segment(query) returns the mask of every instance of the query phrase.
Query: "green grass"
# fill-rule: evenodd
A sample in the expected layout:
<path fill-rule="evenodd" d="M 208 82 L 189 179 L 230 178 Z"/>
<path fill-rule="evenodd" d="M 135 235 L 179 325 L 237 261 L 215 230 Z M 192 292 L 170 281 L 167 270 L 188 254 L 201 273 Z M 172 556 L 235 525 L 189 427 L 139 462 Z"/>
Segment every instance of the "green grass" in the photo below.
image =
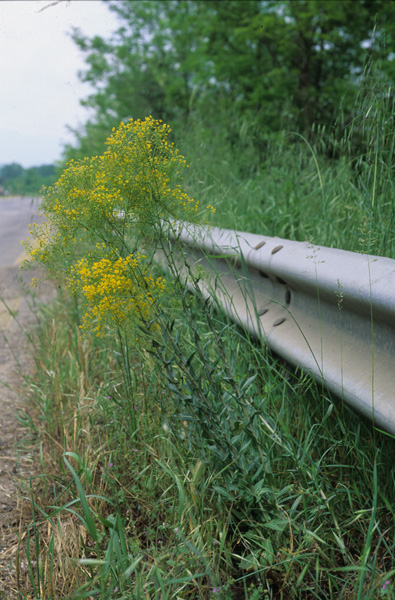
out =
<path fill-rule="evenodd" d="M 223 577 L 230 580 L 233 572 L 230 543 L 231 505 L 223 505 L 215 487 L 218 476 L 204 463 L 180 447 L 180 441 L 169 429 L 168 422 L 172 418 L 171 403 L 163 402 L 162 396 L 168 392 L 159 379 L 149 377 L 150 361 L 135 357 L 132 366 L 134 374 L 132 389 L 126 385 L 117 364 L 117 357 L 106 342 L 94 337 L 80 341 L 76 305 L 63 299 L 61 312 L 59 303 L 47 310 L 36 344 L 42 349 L 36 356 L 37 372 L 31 384 L 39 412 L 36 416 L 35 433 L 40 436 L 43 473 L 33 482 L 31 491 L 32 521 L 22 552 L 31 566 L 22 588 L 37 598 L 63 598 L 81 584 L 77 597 L 84 597 L 85 589 L 96 598 L 132 598 L 213 597 L 213 592 Z M 234 585 L 244 589 L 244 583 Z M 132 410 L 136 419 L 130 418 Z"/>
<path fill-rule="evenodd" d="M 179 316 L 173 328 L 184 341 L 185 358 L 197 341 L 190 331 L 198 331 L 208 362 L 199 366 L 200 359 L 192 358 L 194 384 L 186 383 L 185 360 L 177 359 L 184 369 L 183 379 L 176 379 L 177 357 L 162 356 L 159 362 L 151 353 L 131 351 L 126 364 L 109 339 L 79 338 L 77 306 L 63 297 L 47 310 L 36 344 L 37 371 L 30 385 L 38 411 L 35 430 L 41 441 L 42 475 L 33 481 L 30 495 L 33 512 L 27 538 L 21 548 L 20 564 L 26 556 L 31 567 L 22 588 L 37 598 L 151 598 L 267 598 L 383 598 L 382 587 L 394 568 L 393 504 L 394 496 L 393 439 L 374 431 L 347 407 L 323 394 L 310 379 L 287 371 L 287 366 L 244 337 L 242 331 L 212 315 L 204 319 L 195 298 L 187 296 L 192 323 Z M 219 342 L 225 356 L 233 359 L 207 371 Z M 131 369 L 132 386 L 128 385 L 124 369 Z M 389 586 L 385 597 L 393 597 Z"/>
<path fill-rule="evenodd" d="M 36 370 L 29 382 L 33 410 L 24 420 L 40 443 L 41 475 L 32 480 L 29 492 L 32 521 L 21 543 L 19 565 L 26 561 L 30 569 L 18 572 L 22 597 L 46 600 L 58 598 L 153 599 L 337 600 L 395 598 L 394 439 L 378 431 L 302 373 L 292 369 L 203 300 L 186 292 L 178 282 L 162 303 L 160 336 L 141 328 L 135 347 L 126 337 L 80 337 L 81 314 L 78 302 L 61 294 L 54 305 L 44 308 L 34 342 Z M 216 225 L 393 257 L 393 107 L 386 91 L 374 84 L 364 93 L 353 123 L 338 123 L 332 132 L 317 130 L 309 141 L 289 132 L 262 140 L 257 154 L 242 123 L 238 140 L 231 140 L 219 125 L 206 129 L 192 121 L 176 143 L 192 164 L 185 182 L 191 196 L 217 207 Z"/>
<path fill-rule="evenodd" d="M 226 123 L 232 116 L 207 129 L 199 128 L 192 118 L 190 128 L 182 132 L 177 142 L 191 164 L 186 183 L 191 195 L 199 199 L 202 204 L 213 203 L 216 208 L 215 225 L 254 233 L 316 243 L 320 245 L 391 257 L 395 257 L 395 197 L 393 156 L 395 145 L 394 120 L 395 108 L 390 86 L 375 78 L 374 72 L 368 72 L 355 105 L 355 118 L 346 124 L 340 118 L 331 130 L 318 127 L 311 133 L 309 141 L 298 133 L 288 131 L 266 136 L 261 132 L 259 150 L 249 141 L 253 136 L 242 121 L 239 125 L 239 140 L 229 140 Z"/>

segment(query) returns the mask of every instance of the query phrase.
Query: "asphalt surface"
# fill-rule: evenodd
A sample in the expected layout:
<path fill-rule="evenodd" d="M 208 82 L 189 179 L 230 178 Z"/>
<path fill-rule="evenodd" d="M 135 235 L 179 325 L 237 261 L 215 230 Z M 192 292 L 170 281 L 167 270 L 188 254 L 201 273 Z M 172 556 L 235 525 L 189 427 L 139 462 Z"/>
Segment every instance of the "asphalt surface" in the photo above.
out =
<path fill-rule="evenodd" d="M 19 267 L 25 256 L 21 241 L 27 238 L 29 232 L 28 227 L 29 223 L 38 222 L 38 199 L 23 197 L 14 197 L 10 198 L 0 198 L 0 297 L 2 301 L 0 305 L 0 332 L 4 332 L 11 326 L 12 318 L 9 309 L 13 312 L 18 309 L 23 296 L 23 283 L 28 284 L 31 278 L 31 273 L 20 271 Z"/>
<path fill-rule="evenodd" d="M 32 372 L 33 364 L 30 347 L 27 342 L 26 332 L 30 332 L 36 321 L 30 309 L 29 297 L 30 281 L 34 275 L 33 271 L 20 270 L 20 265 L 26 256 L 21 243 L 29 235 L 28 224 L 34 222 L 40 222 L 38 215 L 38 200 L 30 198 L 0 198 L 0 597 L 6 597 L 11 600 L 19 598 L 16 581 L 16 555 L 18 547 L 18 528 L 23 512 L 18 492 L 35 470 L 35 461 L 29 449 L 24 449 L 20 441 L 27 432 L 17 418 L 17 411 L 26 411 L 27 391 L 21 376 Z M 49 283 L 38 290 L 37 301 L 46 302 L 54 295 Z M 26 570 L 26 565 L 20 564 L 20 571 Z"/>
<path fill-rule="evenodd" d="M 38 198 L 20 197 L 0 198 L 0 268 L 13 265 L 22 253 L 21 240 L 26 238 L 28 234 L 28 224 L 38 220 Z"/>

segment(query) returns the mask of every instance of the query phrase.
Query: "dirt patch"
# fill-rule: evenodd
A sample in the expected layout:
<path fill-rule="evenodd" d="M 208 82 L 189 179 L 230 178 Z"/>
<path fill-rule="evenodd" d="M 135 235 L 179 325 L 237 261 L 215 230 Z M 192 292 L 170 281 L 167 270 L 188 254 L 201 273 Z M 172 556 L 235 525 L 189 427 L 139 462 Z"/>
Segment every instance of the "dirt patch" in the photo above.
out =
<path fill-rule="evenodd" d="M 17 310 L 16 319 L 2 307 L 2 317 L 0 321 L 0 598 L 15 599 L 20 597 L 17 591 L 16 575 L 19 532 L 20 525 L 23 520 L 24 504 L 19 493 L 23 486 L 35 472 L 36 458 L 20 443 L 27 431 L 17 416 L 19 411 L 24 412 L 26 405 L 26 388 L 22 375 L 31 372 L 33 362 L 26 334 L 36 325 L 36 318 L 31 310 L 27 292 L 32 273 L 20 274 L 16 266 L 1 269 L 1 283 L 2 291 L 0 295 L 12 311 Z M 40 290 L 38 302 L 48 302 L 54 295 L 53 287 L 47 285 Z M 23 570 L 25 566 L 21 564 L 19 568 Z"/>

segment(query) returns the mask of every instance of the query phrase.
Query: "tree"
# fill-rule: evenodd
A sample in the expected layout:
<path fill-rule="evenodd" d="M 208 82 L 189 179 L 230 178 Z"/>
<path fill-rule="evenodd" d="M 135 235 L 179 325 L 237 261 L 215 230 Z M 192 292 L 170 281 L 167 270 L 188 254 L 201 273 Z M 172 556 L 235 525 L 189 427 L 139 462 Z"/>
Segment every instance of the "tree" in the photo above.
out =
<path fill-rule="evenodd" d="M 24 172 L 24 168 L 19 164 L 14 162 L 9 164 L 3 165 L 0 169 L 0 179 L 3 183 L 8 180 L 15 179 L 22 176 Z"/>
<path fill-rule="evenodd" d="M 269 133 L 286 127 L 308 134 L 315 123 L 332 124 L 338 115 L 340 106 L 349 116 L 367 57 L 380 58 L 386 76 L 393 76 L 394 62 L 392 52 L 394 38 L 395 4 L 382 0 L 193 0 L 151 0 L 131 1 L 109 0 L 109 8 L 118 15 L 121 25 L 108 41 L 96 36 L 90 40 L 76 29 L 72 37 L 86 56 L 87 69 L 79 76 L 93 85 L 95 91 L 82 103 L 93 109 L 95 116 L 77 136 L 79 145 L 89 138 L 95 148 L 103 142 L 107 131 L 123 119 L 144 117 L 149 114 L 167 121 L 185 120 L 192 111 L 197 112 L 202 120 L 215 120 L 226 114 L 230 131 L 236 130 L 240 121 L 247 119 Z M 387 43 L 377 43 L 381 38 Z"/>
<path fill-rule="evenodd" d="M 215 113 L 218 109 L 218 104 L 229 107 L 236 99 L 238 108 L 253 103 L 255 112 L 260 111 L 259 96 L 259 54 L 258 49 L 251 55 L 248 29 L 259 31 L 257 20 L 260 4 L 252 0 L 219 3 L 183 0 L 158 1 L 144 0 L 140 2 L 109 2 L 110 9 L 116 12 L 122 23 L 109 42 L 97 37 L 89 39 L 76 29 L 72 37 L 86 56 L 87 70 L 79 76 L 94 86 L 94 92 L 82 103 L 94 110 L 95 116 L 82 131 L 76 133 L 79 143 L 88 135 L 97 140 L 97 135 L 103 124 L 107 130 L 121 120 L 129 117 L 141 118 L 149 114 L 167 121 L 184 120 L 192 110 Z M 244 83 L 248 82 L 248 90 L 244 94 L 242 82 L 228 84 L 220 74 L 221 66 L 218 55 L 213 53 L 213 33 L 216 29 L 218 17 L 223 18 L 221 4 L 228 4 L 229 15 L 236 9 L 235 17 L 227 18 L 224 27 L 240 27 L 239 38 L 243 40 L 236 67 L 243 70 Z M 247 74 L 254 72 L 254 81 Z"/>

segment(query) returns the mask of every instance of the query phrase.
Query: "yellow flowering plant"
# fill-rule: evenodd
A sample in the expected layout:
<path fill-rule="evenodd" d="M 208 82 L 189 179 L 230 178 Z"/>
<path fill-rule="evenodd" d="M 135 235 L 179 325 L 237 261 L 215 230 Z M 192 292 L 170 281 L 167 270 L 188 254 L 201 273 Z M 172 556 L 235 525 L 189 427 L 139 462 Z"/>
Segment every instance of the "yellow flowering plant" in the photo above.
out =
<path fill-rule="evenodd" d="M 127 328 L 134 319 L 150 320 L 153 307 L 166 284 L 162 277 L 154 278 L 150 272 L 150 261 L 142 251 L 142 245 L 147 239 L 158 240 L 164 223 L 178 219 L 196 222 L 199 212 L 198 203 L 189 197 L 182 186 L 182 169 L 187 165 L 184 158 L 169 140 L 170 127 L 161 121 L 148 117 L 143 120 L 131 120 L 127 123 L 122 122 L 106 141 L 107 148 L 103 154 L 78 161 L 70 160 L 58 181 L 44 192 L 41 208 L 44 219 L 42 225 L 31 225 L 31 237 L 25 244 L 29 253 L 29 264 L 41 264 L 55 277 L 61 272 L 66 275 L 66 285 L 83 299 L 85 311 L 84 326 L 93 328 L 99 335 L 112 326 Z"/>

